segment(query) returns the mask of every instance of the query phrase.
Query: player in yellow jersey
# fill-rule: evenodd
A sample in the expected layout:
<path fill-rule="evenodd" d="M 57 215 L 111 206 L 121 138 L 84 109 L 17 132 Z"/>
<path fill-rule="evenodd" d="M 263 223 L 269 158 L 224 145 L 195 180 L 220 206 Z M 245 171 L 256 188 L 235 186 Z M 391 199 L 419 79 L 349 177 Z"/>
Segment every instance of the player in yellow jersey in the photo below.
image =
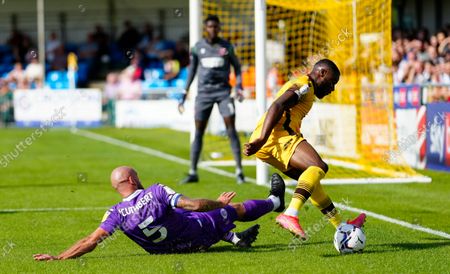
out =
<path fill-rule="evenodd" d="M 310 198 L 313 205 L 329 218 L 330 222 L 337 228 L 341 223 L 342 219 L 330 198 L 324 191 L 320 182 L 328 170 L 328 166 L 322 159 L 316 151 L 303 137 L 300 131 L 302 119 L 307 115 L 313 105 L 314 97 L 321 99 L 330 94 L 339 80 L 340 72 L 335 63 L 328 59 L 322 59 L 315 64 L 311 72 L 307 75 L 295 78 L 284 84 L 277 94 L 274 101 L 258 123 L 250 139 L 250 143 L 245 144 L 243 153 L 247 156 L 255 154 L 257 158 L 273 166 L 281 171 L 286 175 L 298 181 L 293 197 L 287 209 L 276 218 L 276 222 L 282 227 L 288 230 L 295 235 L 307 239 L 305 234 L 299 223 L 298 212 L 305 202 Z M 348 222 L 361 228 L 365 220 L 365 214 L 360 214 L 357 218 Z"/>

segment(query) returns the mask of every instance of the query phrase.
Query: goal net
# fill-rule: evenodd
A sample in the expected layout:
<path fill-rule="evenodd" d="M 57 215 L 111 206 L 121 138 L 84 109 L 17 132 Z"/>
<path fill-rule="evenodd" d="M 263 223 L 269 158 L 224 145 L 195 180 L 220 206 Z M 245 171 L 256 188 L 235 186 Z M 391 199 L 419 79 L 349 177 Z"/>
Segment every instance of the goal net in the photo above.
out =
<path fill-rule="evenodd" d="M 341 71 L 341 77 L 335 91 L 331 95 L 316 103 L 302 124 L 301 132 L 332 167 L 327 177 L 330 183 L 343 178 L 348 182 L 429 182 L 429 178 L 421 175 L 406 164 L 397 145 L 393 105 L 393 89 L 391 67 L 391 0 L 302 0 L 266 0 L 267 51 L 266 60 L 268 69 L 267 86 L 267 95 L 270 99 L 283 82 L 296 75 L 308 73 L 315 62 L 323 58 L 329 58 L 337 64 Z M 254 0 L 210 0 L 202 2 L 203 17 L 212 14 L 219 15 L 222 27 L 222 37 L 232 42 L 243 67 L 243 85 L 250 97 L 254 95 L 255 43 Z M 208 136 L 204 143 L 204 159 L 232 160 L 227 137 Z M 237 113 L 237 121 L 244 118 Z"/>

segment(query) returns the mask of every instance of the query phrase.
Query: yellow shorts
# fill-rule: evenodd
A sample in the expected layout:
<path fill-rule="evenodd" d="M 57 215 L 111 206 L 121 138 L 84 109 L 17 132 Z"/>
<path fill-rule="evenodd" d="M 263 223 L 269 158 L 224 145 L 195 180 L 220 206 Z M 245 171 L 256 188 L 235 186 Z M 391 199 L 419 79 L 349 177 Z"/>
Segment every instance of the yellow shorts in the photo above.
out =
<path fill-rule="evenodd" d="M 264 146 L 255 154 L 257 158 L 273 166 L 282 172 L 286 172 L 289 168 L 289 163 L 292 156 L 296 148 L 300 142 L 305 139 L 300 134 L 297 135 L 271 136 Z"/>

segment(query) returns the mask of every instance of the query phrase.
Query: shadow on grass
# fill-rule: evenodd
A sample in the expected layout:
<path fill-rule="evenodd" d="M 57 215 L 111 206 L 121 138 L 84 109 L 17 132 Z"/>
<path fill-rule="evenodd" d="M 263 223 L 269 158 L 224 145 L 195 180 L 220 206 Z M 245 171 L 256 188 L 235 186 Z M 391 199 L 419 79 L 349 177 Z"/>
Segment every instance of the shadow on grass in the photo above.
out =
<path fill-rule="evenodd" d="M 438 248 L 443 247 L 450 246 L 450 240 L 444 239 L 432 239 L 437 242 L 419 243 L 391 243 L 372 245 L 368 248 L 376 248 L 363 251 L 362 253 L 365 254 L 383 253 L 404 251 L 405 250 L 421 250 Z M 332 257 L 330 258 L 341 256 L 340 254 L 326 254 L 321 256 L 327 258 Z M 359 254 L 358 252 L 354 254 Z M 347 255 L 352 255 L 351 253 Z"/>
<path fill-rule="evenodd" d="M 10 214 L 19 213 L 16 211 L 0 211 L 0 215 L 3 214 Z"/>
<path fill-rule="evenodd" d="M 313 245 L 330 244 L 326 240 L 321 242 L 304 242 L 296 244 L 294 243 L 289 243 L 267 244 L 256 244 L 250 248 L 237 248 L 233 246 L 229 245 L 225 246 L 214 246 L 210 248 L 207 252 L 246 252 L 250 253 L 255 252 L 261 253 L 262 252 L 287 251 L 294 251 L 301 248 L 302 246 Z"/>
<path fill-rule="evenodd" d="M 134 254 L 112 255 L 105 255 L 91 256 L 85 258 L 87 259 L 93 259 L 116 258 L 133 257 L 152 256 L 183 255 L 203 253 L 225 253 L 229 252 L 238 253 L 259 253 L 263 252 L 286 251 L 290 251 L 294 249 L 287 244 L 266 244 L 262 245 L 256 245 L 250 248 L 238 248 L 230 245 L 224 246 L 217 246 L 209 248 L 207 251 L 196 252 L 188 253 L 190 252 L 182 253 L 159 254 L 141 253 Z M 300 244 L 297 248 L 302 248 Z M 313 244 L 322 244 L 321 242 Z M 322 242 L 327 243 L 329 242 Z"/>
<path fill-rule="evenodd" d="M 243 252 L 247 253 L 260 252 L 271 252 L 277 250 L 289 250 L 289 246 L 286 244 L 268 244 L 264 245 L 255 245 L 250 248 L 238 248 L 234 246 L 229 245 L 225 246 L 217 246 L 209 248 L 206 252 L 211 253 L 233 252 Z"/>
<path fill-rule="evenodd" d="M 111 255 L 106 255 L 90 256 L 82 257 L 85 258 L 86 260 L 93 259 L 97 259 L 114 258 L 118 258 L 133 257 L 154 256 L 159 254 L 142 253 L 139 253 L 135 254 L 129 254 Z"/>

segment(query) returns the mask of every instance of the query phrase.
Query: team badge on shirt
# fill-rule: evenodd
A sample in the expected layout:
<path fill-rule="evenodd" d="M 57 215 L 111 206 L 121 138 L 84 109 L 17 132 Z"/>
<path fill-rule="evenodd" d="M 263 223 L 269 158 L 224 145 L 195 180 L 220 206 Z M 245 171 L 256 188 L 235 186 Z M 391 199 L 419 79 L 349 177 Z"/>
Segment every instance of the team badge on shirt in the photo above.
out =
<path fill-rule="evenodd" d="M 102 222 L 104 222 L 108 217 L 111 213 L 111 210 L 107 210 L 109 211 L 106 211 L 101 221 Z"/>
<path fill-rule="evenodd" d="M 220 208 L 220 213 L 223 219 L 226 220 L 228 216 L 228 215 L 227 211 L 223 208 L 221 210 Z"/>
<path fill-rule="evenodd" d="M 228 50 L 226 48 L 222 47 L 220 47 L 218 52 L 220 56 L 224 56 L 228 54 Z"/>
<path fill-rule="evenodd" d="M 200 54 L 203 54 L 201 55 L 205 54 L 206 51 L 205 48 L 201 48 L 200 50 Z"/>

